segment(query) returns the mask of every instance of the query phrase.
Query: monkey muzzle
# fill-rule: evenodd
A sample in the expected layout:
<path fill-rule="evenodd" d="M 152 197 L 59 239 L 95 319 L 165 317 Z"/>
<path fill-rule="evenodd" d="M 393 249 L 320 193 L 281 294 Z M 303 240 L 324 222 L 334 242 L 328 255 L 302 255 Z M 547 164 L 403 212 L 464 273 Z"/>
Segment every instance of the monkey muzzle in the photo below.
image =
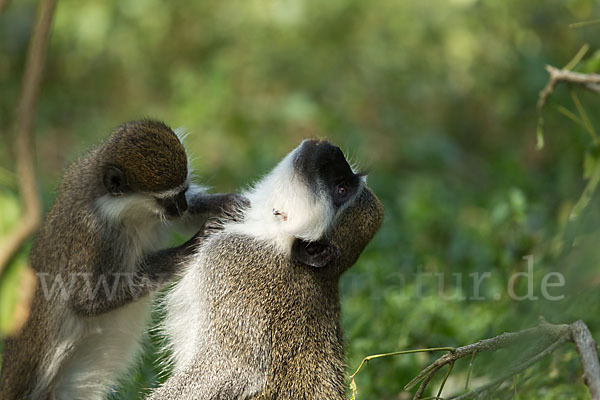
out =
<path fill-rule="evenodd" d="M 292 248 L 292 257 L 304 264 L 317 268 L 321 268 L 325 267 L 338 259 L 339 255 L 339 250 L 327 240 L 323 239 L 318 241 L 310 242 L 299 239 L 295 239 Z"/>
<path fill-rule="evenodd" d="M 163 199 L 157 199 L 158 204 L 162 206 L 164 210 L 166 216 L 170 218 L 177 218 L 182 216 L 185 211 L 187 211 L 188 207 L 187 201 L 185 195 L 185 191 L 183 191 L 178 194 L 174 196 Z"/>

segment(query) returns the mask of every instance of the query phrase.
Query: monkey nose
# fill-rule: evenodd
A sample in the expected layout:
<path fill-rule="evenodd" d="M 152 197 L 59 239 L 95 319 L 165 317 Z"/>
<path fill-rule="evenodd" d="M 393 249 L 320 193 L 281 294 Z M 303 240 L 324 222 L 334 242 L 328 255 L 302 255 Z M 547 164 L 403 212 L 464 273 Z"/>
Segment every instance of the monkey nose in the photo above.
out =
<path fill-rule="evenodd" d="M 324 156 L 334 153 L 340 149 L 336 146 L 335 146 L 326 140 L 314 139 L 305 139 L 297 149 L 297 158 L 311 159 L 315 160 Z"/>
<path fill-rule="evenodd" d="M 176 200 L 176 206 L 179 213 L 179 215 L 181 215 L 186 211 L 188 210 L 188 205 L 185 196 L 184 192 L 183 194 L 179 195 Z"/>
<path fill-rule="evenodd" d="M 310 139 L 307 139 L 303 140 L 300 146 L 300 147 L 309 148 L 313 148 L 317 146 L 322 143 L 326 143 L 327 141 L 322 140 L 314 138 Z"/>
<path fill-rule="evenodd" d="M 188 206 L 184 191 L 182 191 L 182 192 L 175 196 L 172 201 L 172 205 L 171 209 L 173 216 L 177 216 L 175 217 L 181 216 L 187 211 L 188 207 Z"/>
<path fill-rule="evenodd" d="M 323 145 L 325 144 L 326 145 L 330 143 L 325 140 L 315 139 L 304 139 L 298 149 L 298 153 L 309 154 L 313 153 L 315 151 Z"/>
<path fill-rule="evenodd" d="M 165 213 L 168 217 L 172 218 L 176 218 L 182 216 L 188 209 L 188 205 L 185 196 L 185 192 L 182 192 L 177 195 L 160 201 L 159 202 L 164 208 Z"/>

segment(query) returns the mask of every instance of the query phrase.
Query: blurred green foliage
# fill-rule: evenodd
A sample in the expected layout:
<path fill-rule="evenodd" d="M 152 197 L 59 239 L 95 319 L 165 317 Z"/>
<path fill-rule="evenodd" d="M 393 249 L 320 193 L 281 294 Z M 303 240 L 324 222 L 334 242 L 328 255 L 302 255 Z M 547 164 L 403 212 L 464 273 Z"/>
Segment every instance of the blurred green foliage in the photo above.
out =
<path fill-rule="evenodd" d="M 36 125 L 36 156 L 45 209 L 51 205 L 64 166 L 124 121 L 148 115 L 191 130 L 187 142 L 199 180 L 222 192 L 244 187 L 270 169 L 304 137 L 327 137 L 342 147 L 353 160 L 370 171 L 369 183 L 387 207 L 384 226 L 356 264 L 343 278 L 341 291 L 348 348 L 348 369 L 351 373 L 365 355 L 414 348 L 464 345 L 485 337 L 534 325 L 540 313 L 555 324 L 583 318 L 600 341 L 600 274 L 597 245 L 600 203 L 595 195 L 577 221 L 567 219 L 584 188 L 584 154 L 595 154 L 587 130 L 556 110 L 559 105 L 578 114 L 565 87 L 558 87 L 544 111 L 545 147 L 536 150 L 537 95 L 548 79 L 543 65 L 565 66 L 584 42 L 592 46 L 588 57 L 577 67 L 586 73 L 599 70 L 600 25 L 569 29 L 568 24 L 600 17 L 599 0 L 431 0 L 425 1 L 293 0 L 168 2 L 159 0 L 61 0 L 58 5 Z M 0 177 L 5 191 L 15 190 L 6 183 L 14 164 L 10 150 L 10 132 L 35 6 L 32 0 L 13 1 L 0 18 Z M 579 362 L 571 345 L 518 377 L 517 399 L 586 399 Z M 372 361 L 356 378 L 359 399 L 407 399 L 401 388 L 435 355 L 416 354 Z M 116 399 L 138 399 L 140 390 L 157 385 L 156 344 L 150 344 L 141 369 L 112 396 Z M 539 300 L 513 300 L 506 291 L 511 274 L 527 270 L 526 255 L 534 255 L 534 288 Z M 472 384 L 482 383 L 498 369 L 515 354 L 476 358 Z M 562 272 L 566 286 L 548 289 L 561 301 L 544 300 L 539 288 L 546 272 Z M 594 127 L 600 130 L 599 97 L 577 90 Z M 458 363 L 447 385 L 446 395 L 463 388 L 467 363 Z M 472 274 L 490 272 L 475 300 Z M 528 282 L 521 278 L 516 292 L 524 295 Z M 513 391 L 510 381 L 500 394 L 508 399 Z M 2 220 L 15 212 L 1 205 Z"/>
<path fill-rule="evenodd" d="M 16 319 L 15 314 L 17 309 L 17 305 L 20 300 L 19 283 L 26 267 L 28 245 L 26 248 L 18 252 L 14 259 L 2 274 L 0 281 L 0 337 L 15 330 L 14 324 Z M 0 220 L 0 238 L 8 234 L 9 230 L 17 223 L 21 210 L 19 199 L 14 190 L 14 185 L 12 185 L 12 190 L 8 190 L 0 186 L 0 210 L 2 210 L 2 217 Z M 9 185 L 13 182 L 9 181 Z"/>

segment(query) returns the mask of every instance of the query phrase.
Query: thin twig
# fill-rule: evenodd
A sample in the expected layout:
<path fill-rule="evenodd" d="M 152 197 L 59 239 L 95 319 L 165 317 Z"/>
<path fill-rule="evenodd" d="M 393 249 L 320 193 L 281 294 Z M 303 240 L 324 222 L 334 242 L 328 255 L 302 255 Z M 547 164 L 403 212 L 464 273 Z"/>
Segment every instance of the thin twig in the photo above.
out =
<path fill-rule="evenodd" d="M 580 85 L 589 90 L 596 92 L 600 92 L 600 74 L 587 74 L 569 71 L 570 70 L 561 69 L 548 65 L 546 69 L 550 75 L 550 79 L 548 83 L 540 93 L 537 107 L 541 112 L 548 98 L 553 92 L 557 84 L 561 82 L 565 82 Z"/>
<path fill-rule="evenodd" d="M 571 71 L 583 58 L 588 51 L 589 50 L 589 46 L 588 44 L 584 44 L 569 63 L 563 67 L 563 70 Z"/>
<path fill-rule="evenodd" d="M 34 170 L 34 163 L 32 153 L 32 143 L 31 139 L 37 102 L 39 95 L 48 44 L 51 25 L 56 4 L 56 0 L 42 0 L 38 7 L 36 20 L 29 46 L 22 87 L 15 120 L 15 140 L 16 170 L 21 198 L 23 205 L 23 214 L 21 220 L 0 244 L 0 273 L 21 247 L 24 242 L 37 228 L 40 222 L 41 212 Z"/>
<path fill-rule="evenodd" d="M 471 356 L 471 357 L 468 368 L 467 375 L 465 383 L 465 390 L 468 390 L 469 388 L 470 379 L 472 372 L 474 360 L 477 353 L 477 351 L 474 351 Z"/>
<path fill-rule="evenodd" d="M 476 343 L 461 347 L 439 358 L 423 370 L 404 387 L 405 390 L 409 390 L 422 380 L 432 370 L 455 361 L 461 358 L 476 352 L 492 352 L 520 343 L 529 339 L 542 336 L 554 338 L 562 336 L 568 329 L 568 325 L 555 325 L 542 321 L 538 326 L 517 332 L 506 332 L 493 338 L 482 340 Z"/>
<path fill-rule="evenodd" d="M 449 370 L 446 374 L 441 388 L 436 397 L 440 397 L 443 386 L 455 362 L 460 358 L 471 355 L 467 383 L 470 377 L 473 361 L 475 354 L 481 351 L 493 352 L 502 349 L 530 340 L 535 340 L 541 346 L 539 351 L 533 348 L 530 355 L 525 355 L 520 362 L 511 366 L 495 379 L 484 385 L 452 398 L 450 400 L 463 400 L 473 398 L 487 398 L 506 380 L 520 373 L 550 354 L 567 342 L 571 341 L 575 343 L 581 358 L 584 371 L 584 382 L 588 387 L 592 396 L 592 400 L 600 400 L 600 365 L 595 343 L 588 328 L 581 320 L 569 325 L 553 325 L 540 318 L 540 323 L 536 327 L 517 332 L 507 333 L 469 345 L 457 348 L 453 351 L 439 358 L 425 368 L 412 380 L 404 387 L 405 391 L 420 383 L 413 399 L 420 399 L 434 376 L 444 365 L 449 365 Z M 464 388 L 468 391 L 468 382 Z"/>
<path fill-rule="evenodd" d="M 569 93 L 578 111 L 580 117 L 586 130 L 590 135 L 595 143 L 599 142 L 598 136 L 594 129 L 592 124 L 584 109 L 582 104 L 573 88 L 569 86 Z"/>
<path fill-rule="evenodd" d="M 599 94 L 600 94 L 600 84 L 596 84 L 590 83 L 588 84 L 586 84 L 586 88 L 589 90 L 593 91 Z"/>
<path fill-rule="evenodd" d="M 360 370 L 364 364 L 368 364 L 368 362 L 374 359 L 393 356 L 400 355 L 425 352 L 446 351 L 453 351 L 456 349 L 452 347 L 440 347 L 436 348 L 416 349 L 410 350 L 393 352 L 380 354 L 371 355 L 364 358 L 361 362 L 359 366 L 356 370 L 349 378 L 353 378 Z"/>
<path fill-rule="evenodd" d="M 448 378 L 452 371 L 454 367 L 455 363 L 454 362 L 450 364 L 448 370 L 445 375 L 438 391 L 437 396 L 439 398 L 441 397 L 443 390 Z"/>
<path fill-rule="evenodd" d="M 568 118 L 572 121 L 584 127 L 585 127 L 584 124 L 576 114 L 569 110 L 565 107 L 561 105 L 557 105 L 559 106 L 556 106 L 557 111 L 559 112 Z"/>
<path fill-rule="evenodd" d="M 354 378 L 356 374 L 360 371 L 364 364 L 368 364 L 369 360 L 380 358 L 408 354 L 425 352 L 444 351 L 452 351 L 456 350 L 452 347 L 442 347 L 438 348 L 416 349 L 411 350 L 401 351 L 379 354 L 371 355 L 364 358 L 354 373 L 350 377 L 350 387 L 352 391 L 351 399 L 355 400 L 357 391 L 357 387 Z"/>
<path fill-rule="evenodd" d="M 418 400 L 422 399 L 422 397 L 427 386 L 437 371 L 442 368 L 442 365 L 438 366 L 437 366 L 431 370 L 429 372 L 418 388 L 413 398 L 413 400 Z"/>
<path fill-rule="evenodd" d="M 600 19 L 596 19 L 594 20 L 584 21 L 570 24 L 568 25 L 570 29 L 585 27 L 587 26 L 600 24 Z"/>
<path fill-rule="evenodd" d="M 486 391 L 491 388 L 500 384 L 507 379 L 519 373 L 549 355 L 565 343 L 570 340 L 569 332 L 565 332 L 561 337 L 543 351 L 537 354 L 537 355 L 522 363 L 509 369 L 503 373 L 497 378 L 488 383 L 459 396 L 450 398 L 450 400 L 462 400 L 469 399 Z"/>

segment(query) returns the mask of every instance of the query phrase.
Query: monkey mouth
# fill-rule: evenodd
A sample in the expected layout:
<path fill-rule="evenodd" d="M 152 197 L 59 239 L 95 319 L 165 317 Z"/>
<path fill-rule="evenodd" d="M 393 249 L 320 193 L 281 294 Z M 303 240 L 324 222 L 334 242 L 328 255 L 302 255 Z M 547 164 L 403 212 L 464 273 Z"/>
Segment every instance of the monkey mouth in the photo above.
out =
<path fill-rule="evenodd" d="M 323 253 L 324 252 L 329 248 L 329 243 L 325 241 L 319 241 L 317 242 L 306 242 L 305 246 L 307 253 L 308 254 L 312 256 Z"/>
<path fill-rule="evenodd" d="M 315 268 L 321 268 L 329 266 L 339 258 L 339 250 L 337 247 L 327 240 L 323 239 L 316 241 L 309 242 L 301 239 L 296 239 L 292 246 L 292 255 L 297 261 Z"/>

